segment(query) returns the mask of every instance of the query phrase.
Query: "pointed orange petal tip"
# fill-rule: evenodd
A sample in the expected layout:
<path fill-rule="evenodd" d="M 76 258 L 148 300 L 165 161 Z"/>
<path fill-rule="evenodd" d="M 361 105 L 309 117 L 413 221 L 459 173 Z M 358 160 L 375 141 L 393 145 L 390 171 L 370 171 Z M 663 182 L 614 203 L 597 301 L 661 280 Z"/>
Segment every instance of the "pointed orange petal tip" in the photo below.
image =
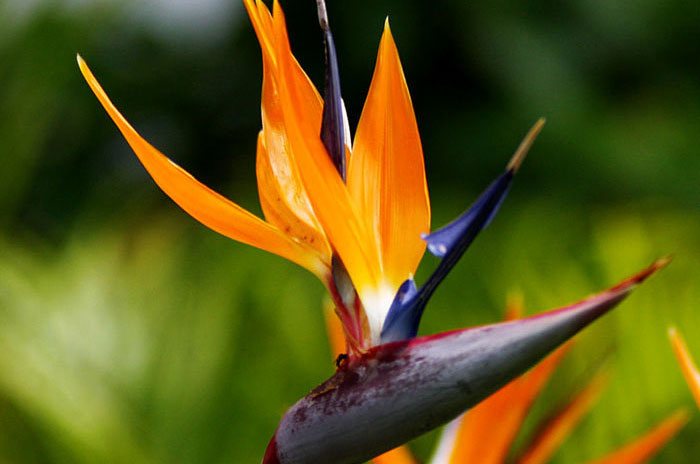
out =
<path fill-rule="evenodd" d="M 347 185 L 365 221 L 375 233 L 373 240 L 380 251 L 384 281 L 380 286 L 380 291 L 389 294 L 391 299 L 400 285 L 415 271 L 427 245 L 420 237 L 430 229 L 430 209 L 420 136 L 408 88 L 396 46 L 391 34 L 387 17 L 385 23 L 372 80 L 356 131 L 353 152 L 349 162 Z M 372 328 L 380 331 L 385 313 L 385 308 L 368 311 L 377 315 L 371 322 Z"/>
<path fill-rule="evenodd" d="M 593 406 L 607 384 L 610 376 L 608 369 L 601 369 L 595 375 L 592 380 L 556 413 L 543 424 L 521 459 L 518 460 L 518 464 L 546 464 L 556 452 L 564 441 L 569 437 L 574 429 Z"/>
<path fill-rule="evenodd" d="M 594 461 L 590 464 L 639 464 L 647 462 L 663 448 L 679 431 L 688 421 L 690 416 L 686 409 L 682 408 L 673 413 L 653 428 L 640 437 L 627 444 L 620 449 L 600 459 Z"/>
<path fill-rule="evenodd" d="M 700 372 L 692 357 L 682 336 L 675 327 L 669 327 L 668 333 L 674 352 L 679 363 L 683 374 L 694 397 L 699 408 L 700 406 Z"/>
<path fill-rule="evenodd" d="M 534 142 L 541 131 L 546 121 L 545 118 L 540 118 L 532 127 L 521 142 L 516 151 L 507 165 L 507 170 L 511 171 L 516 174 Z"/>
<path fill-rule="evenodd" d="M 283 17 L 283 11 L 280 4 L 278 0 L 274 0 L 273 3 L 273 17 L 278 17 L 276 16 L 282 15 Z"/>
<path fill-rule="evenodd" d="M 80 54 L 76 52 L 76 59 L 80 70 L 84 77 L 88 80 L 94 79 L 94 78 L 87 64 Z"/>
<path fill-rule="evenodd" d="M 95 95 L 155 182 L 173 201 L 194 218 L 209 228 L 227 237 L 259 248 L 284 257 L 306 268 L 323 279 L 327 269 L 325 265 L 320 263 L 318 254 L 296 242 L 279 229 L 271 225 L 205 186 L 140 136 L 113 104 L 82 58 L 77 55 L 77 61 L 82 74 Z"/>

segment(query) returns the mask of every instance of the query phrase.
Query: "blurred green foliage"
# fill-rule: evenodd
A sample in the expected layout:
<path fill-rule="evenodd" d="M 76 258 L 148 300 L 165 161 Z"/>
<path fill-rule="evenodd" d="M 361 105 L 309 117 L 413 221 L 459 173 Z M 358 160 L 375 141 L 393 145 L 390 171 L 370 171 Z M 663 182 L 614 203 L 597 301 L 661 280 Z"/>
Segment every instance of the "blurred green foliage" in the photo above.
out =
<path fill-rule="evenodd" d="M 81 79 L 73 57 L 80 51 L 126 117 L 152 142 L 209 185 L 256 212 L 253 147 L 259 126 L 260 56 L 242 8 L 211 0 L 211 16 L 198 16 L 203 26 L 186 28 L 171 12 L 181 1 L 147 11 L 141 2 L 4 1 L 0 1 L 0 306 L 0 461 L 22 463 L 257 462 L 284 409 L 333 371 L 321 315 L 322 287 L 291 264 L 216 236 L 182 214 L 153 185 Z M 532 311 L 564 304 L 617 281 L 661 255 L 675 253 L 675 263 L 644 286 L 619 309 L 586 332 L 532 414 L 540 417 L 606 358 L 613 369 L 613 381 L 596 408 L 556 457 L 557 464 L 594 458 L 636 436 L 679 405 L 693 406 L 665 338 L 666 325 L 676 323 L 685 334 L 692 351 L 700 358 L 700 289 L 699 141 L 700 101 L 700 10 L 688 2 L 508 2 L 329 1 L 351 124 L 359 118 L 385 14 L 389 12 L 421 128 L 436 226 L 461 211 L 502 167 L 532 121 L 542 115 L 549 119 L 501 214 L 436 294 L 422 329 L 425 333 L 499 320 L 507 293 L 519 290 Z M 316 83 L 322 77 L 322 55 L 313 2 L 284 2 L 294 50 Z M 684 462 L 700 453 L 700 422 L 696 415 L 657 462 Z M 421 457 L 430 454 L 432 435 L 413 444 Z"/>

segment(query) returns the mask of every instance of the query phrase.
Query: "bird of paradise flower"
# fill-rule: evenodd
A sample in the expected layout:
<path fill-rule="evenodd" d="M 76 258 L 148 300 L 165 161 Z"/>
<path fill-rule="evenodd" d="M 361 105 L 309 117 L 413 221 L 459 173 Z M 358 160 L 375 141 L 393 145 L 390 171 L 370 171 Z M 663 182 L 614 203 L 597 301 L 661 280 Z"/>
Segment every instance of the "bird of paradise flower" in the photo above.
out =
<path fill-rule="evenodd" d="M 409 326 L 389 311 L 399 294 L 406 303 L 410 294 L 418 304 L 410 312 L 417 318 L 432 292 L 477 233 L 488 223 L 506 194 L 513 177 L 544 123 L 542 119 L 532 128 L 502 174 L 485 193 L 480 204 L 465 217 L 429 235 L 430 208 L 421 143 L 409 93 L 388 20 L 381 39 L 375 72 L 353 143 L 349 140 L 349 131 L 341 98 L 329 98 L 327 106 L 291 53 L 282 10 L 275 1 L 272 15 L 262 1 L 244 0 L 263 52 L 262 129 L 258 137 L 256 168 L 260 201 L 267 223 L 203 185 L 149 144 L 119 113 L 80 56 L 78 62 L 86 80 L 156 183 L 182 208 L 206 226 L 230 238 L 282 256 L 313 272 L 324 284 L 332 297 L 346 336 L 348 355 L 355 356 L 377 344 L 414 335 L 418 320 Z M 435 254 L 443 258 L 443 265 L 418 293 L 412 278 L 427 246 Z M 339 92 L 334 58 L 330 59 L 331 88 L 325 92 L 332 95 Z M 333 58 L 334 47 L 326 50 Z M 326 144 L 321 138 L 333 139 Z M 317 136 L 323 124 L 322 137 Z"/>
<path fill-rule="evenodd" d="M 511 454 L 514 442 L 531 407 L 560 363 L 572 347 L 574 342 L 569 342 L 555 351 L 527 373 L 511 382 L 468 412 L 463 414 L 446 426 L 439 439 L 429 464 L 460 464 L 476 462 L 483 464 L 503 464 Z M 520 464 L 546 464 L 571 434 L 580 421 L 595 404 L 607 383 L 609 375 L 608 369 L 601 368 L 588 383 L 537 427 L 536 433 L 515 456 L 511 461 Z M 607 455 L 589 462 L 593 464 L 641 464 L 648 461 L 672 439 L 688 421 L 690 413 L 684 408 L 679 408 L 643 435 Z M 407 445 L 403 445 L 372 459 L 371 464 L 418 464 Z M 342 330 L 334 318 L 327 316 L 326 321 L 331 348 L 336 357 L 343 351 Z M 513 299 L 508 306 L 506 319 L 519 319 L 523 312 L 520 299 Z M 677 331 L 671 331 L 674 343 L 682 349 Z"/>
<path fill-rule="evenodd" d="M 430 207 L 420 138 L 408 88 L 388 21 L 384 25 L 374 75 L 352 144 L 341 92 L 336 52 L 323 0 L 317 2 L 326 55 L 326 82 L 323 99 L 292 54 L 282 7 L 274 0 L 272 13 L 261 0 L 243 0 L 263 55 L 262 129 L 258 136 L 256 172 L 264 221 L 199 182 L 146 141 L 117 110 L 80 55 L 77 63 L 89 85 L 157 185 L 189 214 L 208 227 L 228 237 L 284 257 L 313 272 L 327 288 L 343 330 L 347 359 L 334 376 L 288 410 L 269 446 L 263 462 L 360 462 L 446 422 L 487 396 L 624 299 L 634 287 L 667 263 L 662 259 L 606 291 L 565 308 L 515 322 L 415 338 L 423 312 L 431 295 L 478 235 L 492 220 L 544 121 L 540 119 L 528 133 L 505 168 L 469 209 L 448 225 L 430 233 Z M 441 261 L 421 287 L 412 278 L 426 248 Z M 375 433 L 369 434 L 358 424 L 370 425 Z"/>

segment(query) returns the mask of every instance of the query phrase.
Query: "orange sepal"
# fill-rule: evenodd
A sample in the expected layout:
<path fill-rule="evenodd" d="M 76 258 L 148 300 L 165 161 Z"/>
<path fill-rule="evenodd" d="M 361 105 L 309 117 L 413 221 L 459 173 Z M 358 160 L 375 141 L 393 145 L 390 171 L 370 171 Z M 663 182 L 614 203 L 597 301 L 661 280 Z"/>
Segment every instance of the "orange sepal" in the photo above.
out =
<path fill-rule="evenodd" d="M 272 32 L 272 22 L 270 13 L 264 3 L 258 0 L 242 0 L 247 11 L 262 50 L 263 55 L 263 59 L 270 59 L 274 65 L 274 40 Z"/>
<path fill-rule="evenodd" d="M 292 152 L 305 188 L 314 211 L 333 248 L 341 258 L 355 286 L 362 296 L 363 290 L 377 286 L 380 267 L 376 248 L 371 234 L 366 226 L 360 219 L 355 207 L 341 178 L 326 151 L 320 139 L 320 124 L 304 117 L 305 113 L 302 109 L 308 102 L 303 87 L 295 76 L 297 72 L 289 45 L 283 13 L 276 1 L 273 7 L 273 22 L 275 33 L 276 54 L 279 74 L 277 83 L 283 111 L 284 125 Z"/>
<path fill-rule="evenodd" d="M 331 260 L 331 250 L 325 236 L 317 223 L 307 199 L 299 189 L 300 185 L 290 173 L 287 165 L 275 166 L 274 163 L 280 161 L 266 149 L 262 133 L 258 136 L 256 169 L 260 202 L 267 221 L 275 226 L 317 255 L 322 262 L 329 264 Z"/>
<path fill-rule="evenodd" d="M 427 246 L 420 235 L 429 232 L 430 222 L 430 209 L 421 142 L 410 96 L 396 46 L 387 20 L 381 40 L 374 74 L 357 130 L 348 172 L 348 188 L 366 223 L 378 234 L 384 275 L 394 289 L 414 273 Z"/>
<path fill-rule="evenodd" d="M 679 409 L 645 434 L 617 451 L 610 454 L 602 458 L 591 462 L 590 464 L 640 464 L 646 462 L 654 456 L 687 422 L 689 418 L 688 412 L 684 409 Z"/>
<path fill-rule="evenodd" d="M 320 276 L 324 273 L 324 267 L 316 255 L 293 241 L 276 228 L 205 186 L 173 162 L 142 138 L 114 106 L 82 58 L 78 55 L 77 59 L 81 71 L 88 84 L 104 108 L 155 182 L 172 200 L 193 217 L 211 229 L 233 239 L 284 257 L 306 268 Z"/>
<path fill-rule="evenodd" d="M 690 354 L 686 344 L 681 334 L 674 328 L 670 328 L 668 332 L 674 352 L 677 358 L 684 376 L 694 397 L 699 408 L 700 406 L 700 372 L 698 368 Z"/>
<path fill-rule="evenodd" d="M 592 407 L 599 397 L 608 380 L 608 371 L 602 371 L 595 376 L 591 382 L 557 413 L 543 425 L 518 462 L 522 464 L 546 464 L 555 452 L 584 416 Z"/>
<path fill-rule="evenodd" d="M 264 3 L 246 0 L 244 4 L 249 14 L 262 50 L 263 62 L 263 78 L 261 111 L 262 115 L 263 129 L 258 141 L 257 167 L 258 187 L 262 209 L 268 221 L 300 241 L 317 251 L 325 263 L 330 263 L 330 246 L 316 218 L 298 172 L 285 129 L 278 87 L 276 83 L 278 72 L 272 16 Z M 295 75 L 308 103 L 301 109 L 306 111 L 304 117 L 318 120 L 320 125 L 321 102 L 315 87 L 294 60 L 296 71 Z"/>
<path fill-rule="evenodd" d="M 513 381 L 464 415 L 458 430 L 449 464 L 461 464 L 467 462 L 478 462 L 482 464 L 499 464 L 504 462 L 511 446 L 532 404 L 572 344 L 567 343 L 548 356 L 528 373 Z"/>

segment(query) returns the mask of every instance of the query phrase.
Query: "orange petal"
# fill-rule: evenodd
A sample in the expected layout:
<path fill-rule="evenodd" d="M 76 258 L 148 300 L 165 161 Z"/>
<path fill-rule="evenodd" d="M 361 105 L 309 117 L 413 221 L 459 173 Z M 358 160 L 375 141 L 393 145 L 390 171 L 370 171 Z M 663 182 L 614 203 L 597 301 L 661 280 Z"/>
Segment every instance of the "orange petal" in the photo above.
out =
<path fill-rule="evenodd" d="M 421 233 L 429 233 L 430 221 L 430 210 L 421 143 L 410 96 L 395 44 L 387 20 L 381 40 L 374 74 L 367 98 L 358 126 L 348 173 L 348 187 L 365 220 L 378 235 L 384 274 L 394 290 L 414 273 L 424 252 L 426 243 L 421 239 Z"/>
<path fill-rule="evenodd" d="M 257 169 L 259 194 L 266 219 L 274 225 L 314 248 L 321 255 L 324 262 L 330 263 L 330 248 L 324 234 L 317 221 L 293 159 L 285 130 L 279 93 L 276 83 L 278 72 L 277 61 L 274 46 L 275 39 L 271 14 L 264 3 L 247 0 L 245 4 L 261 46 L 263 59 L 262 114 L 263 126 L 262 137 L 258 144 L 258 158 Z M 295 61 L 299 86 L 309 102 L 304 108 L 307 112 L 303 117 L 320 120 L 321 108 L 322 103 L 314 86 Z"/>
<path fill-rule="evenodd" d="M 407 446 L 400 446 L 390 451 L 372 459 L 372 464 L 417 464 L 417 462 L 414 458 Z"/>
<path fill-rule="evenodd" d="M 373 239 L 366 226 L 360 219 L 343 182 L 320 140 L 320 119 L 316 121 L 306 117 L 307 111 L 303 109 L 310 104 L 305 85 L 300 85 L 300 79 L 289 47 L 283 13 L 276 1 L 273 10 L 273 21 L 275 29 L 275 42 L 279 71 L 277 84 L 283 111 L 284 125 L 295 162 L 314 211 L 333 247 L 342 260 L 355 286 L 362 296 L 363 290 L 377 286 L 380 268 L 376 249 Z"/>
<path fill-rule="evenodd" d="M 262 49 L 264 59 L 269 59 L 273 64 L 275 63 L 274 54 L 274 38 L 272 32 L 272 22 L 270 13 L 264 3 L 258 0 L 243 0 L 243 2 L 255 31 L 257 37 Z"/>
<path fill-rule="evenodd" d="M 572 399 L 565 407 L 549 420 L 545 424 L 537 434 L 526 450 L 519 462 L 523 464 L 543 464 L 549 462 L 552 456 L 575 427 L 596 402 L 607 382 L 608 378 L 607 370 L 597 374 L 589 384 Z"/>
<path fill-rule="evenodd" d="M 260 202 L 267 221 L 275 226 L 317 254 L 324 263 L 331 263 L 331 251 L 325 236 L 318 226 L 310 206 L 300 184 L 283 163 L 275 164 L 280 159 L 269 153 L 265 146 L 262 133 L 258 138 L 256 169 Z"/>
<path fill-rule="evenodd" d="M 335 304 L 329 300 L 324 306 L 324 314 L 326 323 L 326 327 L 331 350 L 334 361 L 340 355 L 347 352 L 343 325 L 338 317 L 335 313 Z"/>
<path fill-rule="evenodd" d="M 700 407 L 700 372 L 689 352 L 686 344 L 681 334 L 674 328 L 670 328 L 668 332 L 674 352 L 680 364 L 682 372 L 699 407 Z"/>
<path fill-rule="evenodd" d="M 510 383 L 465 414 L 458 430 L 450 461 L 451 464 L 461 464 L 467 462 L 477 462 L 481 464 L 499 464 L 504 462 L 512 444 L 532 404 L 571 345 L 567 343 L 547 357 L 528 373 Z"/>
<path fill-rule="evenodd" d="M 78 56 L 78 64 L 84 77 L 96 96 L 125 138 L 155 182 L 168 196 L 193 217 L 211 229 L 233 239 L 282 256 L 310 270 L 320 276 L 325 273 L 325 267 L 320 261 L 317 255 L 292 240 L 276 228 L 250 213 L 199 182 L 142 138 L 114 106 L 83 60 Z"/>
<path fill-rule="evenodd" d="M 640 464 L 646 462 L 654 456 L 687 422 L 689 418 L 688 412 L 684 409 L 679 409 L 647 433 L 617 451 L 610 454 L 602 458 L 591 462 L 591 464 Z"/>
<path fill-rule="evenodd" d="M 300 104 L 297 109 L 304 120 L 312 126 L 317 126 L 320 133 L 323 102 L 316 88 L 301 67 L 291 52 L 286 34 L 283 17 L 281 18 L 283 35 L 275 31 L 274 20 L 263 2 L 258 1 L 254 4 L 253 0 L 244 1 L 262 49 L 264 70 L 263 79 L 262 111 L 263 115 L 263 131 L 271 130 L 284 138 L 285 127 L 282 112 L 279 82 L 282 77 L 278 54 L 279 50 L 284 50 L 285 59 L 289 62 L 289 72 L 285 77 L 291 80 L 298 94 Z M 269 150 L 273 148 L 266 134 L 266 144 Z M 279 48 L 275 46 L 278 41 L 282 41 L 284 45 Z M 280 7 L 276 4 L 275 9 Z"/>

